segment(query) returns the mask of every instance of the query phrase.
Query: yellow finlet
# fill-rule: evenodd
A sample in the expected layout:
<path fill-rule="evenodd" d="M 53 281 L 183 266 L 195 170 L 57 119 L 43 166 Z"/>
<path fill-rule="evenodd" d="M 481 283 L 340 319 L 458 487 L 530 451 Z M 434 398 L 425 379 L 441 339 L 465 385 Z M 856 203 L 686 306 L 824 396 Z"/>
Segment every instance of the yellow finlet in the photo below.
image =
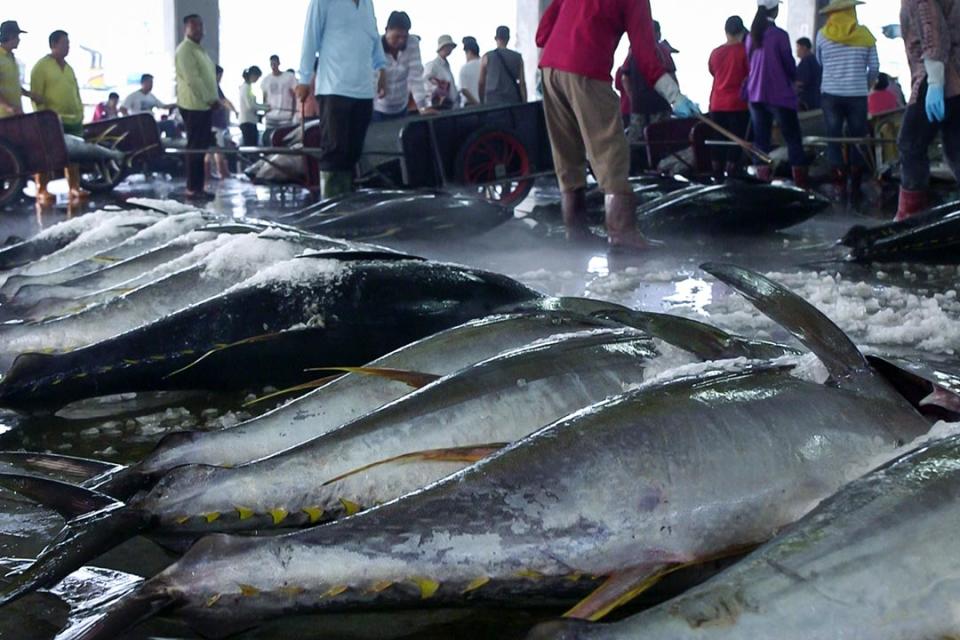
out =
<path fill-rule="evenodd" d="M 278 508 L 272 510 L 269 512 L 273 520 L 273 525 L 280 525 L 289 515 L 287 510 L 282 508 Z"/>
<path fill-rule="evenodd" d="M 175 523 L 179 525 L 183 525 L 187 523 L 190 519 L 190 516 L 183 516 L 177 519 L 176 518 Z"/>
<path fill-rule="evenodd" d="M 344 508 L 348 517 L 358 513 L 363 509 L 360 505 L 344 498 L 341 498 L 339 501 Z"/>
<path fill-rule="evenodd" d="M 308 515 L 310 524 L 315 524 L 321 520 L 325 512 L 323 508 L 317 507 L 307 507 L 302 509 L 303 512 Z"/>
<path fill-rule="evenodd" d="M 320 597 L 335 597 L 342 594 L 348 590 L 350 586 L 344 585 L 340 585 L 332 587 Z"/>
<path fill-rule="evenodd" d="M 222 598 L 222 594 L 217 594 L 206 600 L 205 604 L 206 608 L 210 608 L 217 604 Z"/>
<path fill-rule="evenodd" d="M 462 593 L 466 594 L 477 590 L 488 584 L 492 580 L 488 577 L 481 577 L 476 579 L 469 583 Z"/>
<path fill-rule="evenodd" d="M 544 578 L 543 574 L 537 571 L 530 569 L 525 569 L 515 573 L 516 577 L 520 578 L 524 578 L 536 581 Z"/>
<path fill-rule="evenodd" d="M 219 519 L 221 515 L 220 512 L 210 512 L 202 516 L 208 524 L 214 522 Z"/>
<path fill-rule="evenodd" d="M 415 577 L 410 580 L 420 589 L 421 599 L 426 600 L 431 598 L 437 591 L 440 587 L 440 583 L 437 582 L 428 578 L 420 577 Z"/>
<path fill-rule="evenodd" d="M 284 595 L 291 597 L 295 597 L 304 593 L 305 589 L 301 587 L 297 586 L 288 586 L 280 589 L 279 588 L 279 592 Z"/>
<path fill-rule="evenodd" d="M 383 580 L 384 581 L 379 581 L 373 584 L 370 590 L 371 593 L 378 594 L 390 588 L 394 583 L 393 581 Z"/>
<path fill-rule="evenodd" d="M 260 590 L 250 585 L 244 584 L 238 585 L 240 589 L 241 595 L 247 597 L 251 597 L 256 596 L 260 594 Z"/>
<path fill-rule="evenodd" d="M 245 507 L 237 506 L 236 510 L 239 516 L 239 520 L 242 521 L 252 518 L 255 514 L 253 510 Z"/>

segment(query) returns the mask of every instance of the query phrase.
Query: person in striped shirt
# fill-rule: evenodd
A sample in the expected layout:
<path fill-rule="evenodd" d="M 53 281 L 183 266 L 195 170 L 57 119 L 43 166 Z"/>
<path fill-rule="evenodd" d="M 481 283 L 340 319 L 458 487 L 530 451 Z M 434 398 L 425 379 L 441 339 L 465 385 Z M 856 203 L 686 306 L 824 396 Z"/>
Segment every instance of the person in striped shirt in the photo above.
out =
<path fill-rule="evenodd" d="M 876 46 L 876 39 L 868 29 L 858 23 L 856 6 L 864 3 L 859 0 L 833 0 L 820 13 L 828 15 L 826 24 L 817 34 L 817 58 L 823 68 L 822 91 L 822 106 L 829 136 L 833 138 L 849 137 L 861 138 L 868 136 L 868 95 L 879 74 L 879 59 Z M 866 160 L 857 145 L 847 145 L 847 158 L 844 157 L 844 144 L 832 141 L 827 147 L 827 154 L 834 176 L 837 199 L 843 201 L 849 193 L 854 204 L 858 199 Z M 848 193 L 848 177 L 851 187 Z"/>

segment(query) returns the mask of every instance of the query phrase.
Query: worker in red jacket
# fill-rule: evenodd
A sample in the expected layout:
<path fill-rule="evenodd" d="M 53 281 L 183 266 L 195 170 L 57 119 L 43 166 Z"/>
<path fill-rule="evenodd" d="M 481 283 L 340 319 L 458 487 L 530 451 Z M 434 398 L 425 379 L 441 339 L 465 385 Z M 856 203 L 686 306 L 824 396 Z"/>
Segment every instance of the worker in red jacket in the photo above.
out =
<path fill-rule="evenodd" d="M 544 50 L 541 60 L 545 115 L 553 152 L 554 163 L 562 193 L 562 210 L 569 240 L 590 239 L 586 218 L 586 170 L 588 157 L 594 174 L 606 196 L 606 223 L 611 247 L 623 249 L 646 249 L 651 245 L 635 226 L 635 196 L 629 181 L 629 148 L 623 130 L 618 97 L 611 85 L 614 53 L 624 33 L 628 34 L 638 71 L 672 107 L 677 115 L 690 117 L 699 113 L 697 106 L 680 92 L 677 82 L 666 71 L 659 60 L 649 0 L 554 0 L 543 16 L 537 34 L 537 45 Z"/>

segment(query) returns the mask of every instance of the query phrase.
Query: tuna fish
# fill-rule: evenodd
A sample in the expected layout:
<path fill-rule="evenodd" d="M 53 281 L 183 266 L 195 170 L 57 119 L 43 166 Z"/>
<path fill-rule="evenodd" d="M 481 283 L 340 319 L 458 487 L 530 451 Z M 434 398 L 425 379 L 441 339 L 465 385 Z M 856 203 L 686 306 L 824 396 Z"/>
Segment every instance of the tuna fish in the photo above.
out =
<path fill-rule="evenodd" d="M 78 399 L 129 392 L 171 389 L 252 389 L 267 385 L 290 386 L 307 381 L 304 368 L 330 366 L 358 366 L 422 337 L 487 314 L 501 306 L 541 297 L 535 292 L 503 276 L 450 265 L 436 264 L 384 252 L 331 252 L 302 257 L 273 265 L 246 281 L 204 301 L 123 334 L 67 353 L 49 355 L 32 353 L 19 356 L 0 384 L 0 405 L 17 410 L 51 411 Z M 175 375 L 206 352 L 242 342 L 245 348 L 230 351 L 233 359 L 212 370 L 202 364 Z M 298 327 L 306 328 L 292 339 L 267 339 Z M 263 367 L 261 358 L 271 357 L 271 367 Z"/>
<path fill-rule="evenodd" d="M 786 185 L 776 185 L 744 179 L 732 179 L 723 183 L 691 188 L 671 194 L 642 206 L 638 211 L 638 226 L 645 233 L 651 235 L 702 233 L 709 234 L 729 233 L 742 235 L 768 233 L 794 226 L 811 218 L 829 207 L 831 201 L 810 191 Z"/>
<path fill-rule="evenodd" d="M 0 280 L 6 281 L 10 277 L 16 275 L 33 275 L 44 274 L 59 270 L 81 260 L 89 259 L 113 247 L 152 225 L 163 218 L 160 214 L 143 211 L 127 211 L 120 215 L 98 218 L 100 224 L 85 228 L 65 246 L 13 270 L 0 275 Z"/>
<path fill-rule="evenodd" d="M 9 277 L 0 289 L 0 293 L 7 299 L 12 299 L 20 287 L 30 284 L 59 284 L 105 268 L 106 266 L 132 258 L 167 243 L 209 222 L 199 213 L 191 213 L 163 218 L 113 247 L 91 257 L 82 259 L 75 263 L 58 270 L 40 275 L 22 275 Z"/>
<path fill-rule="evenodd" d="M 60 541 L 69 541 L 70 552 L 58 541 L 29 574 L 44 574 L 57 567 L 60 578 L 94 556 L 84 557 L 75 550 L 96 547 L 94 540 L 112 546 L 144 530 L 167 537 L 192 538 L 214 531 L 263 531 L 278 527 L 299 527 L 350 515 L 367 506 L 385 502 L 437 480 L 571 412 L 642 382 L 650 360 L 657 354 L 647 336 L 632 329 L 603 329 L 562 335 L 493 358 L 439 380 L 376 411 L 272 457 L 232 469 L 203 466 L 178 466 L 167 473 L 152 490 L 134 497 L 108 521 L 96 521 L 93 527 L 77 528 L 69 524 L 60 535 Z M 130 517 L 139 515 L 140 524 L 132 527 Z"/>
<path fill-rule="evenodd" d="M 5 369 L 20 353 L 68 351 L 111 338 L 208 299 L 256 274 L 258 270 L 293 258 L 308 249 L 343 249 L 347 246 L 341 242 L 327 239 L 307 239 L 269 230 L 257 235 L 223 235 L 218 237 L 216 247 L 198 264 L 192 264 L 192 255 L 181 259 L 185 267 L 99 304 L 94 304 L 64 316 L 37 323 L 0 326 L 0 337 L 4 341 L 0 352 L 0 363 Z M 174 263 L 163 267 L 164 272 L 176 268 Z"/>
<path fill-rule="evenodd" d="M 784 366 L 758 365 L 728 371 L 718 370 L 642 387 L 570 415 L 478 463 L 420 491 L 336 523 L 283 536 L 259 539 L 218 535 L 204 538 L 175 564 L 102 611 L 96 611 L 61 634 L 60 640 L 89 640 L 112 637 L 146 617 L 167 609 L 189 619 L 203 634 L 222 636 L 280 614 L 422 604 L 531 603 L 584 594 L 598 583 L 589 576 L 606 577 L 605 582 L 570 615 L 596 619 L 671 570 L 763 542 L 845 484 L 865 472 L 878 456 L 892 456 L 897 447 L 927 431 L 928 424 L 876 375 L 848 339 L 816 311 L 773 282 L 731 267 L 715 266 L 711 271 L 738 285 L 774 317 L 785 320 L 830 369 L 831 382 L 826 385 L 795 377 Z M 110 519 L 110 506 L 98 516 Z"/>
<path fill-rule="evenodd" d="M 957 264 L 960 260 L 958 256 L 958 246 L 960 246 L 960 209 L 954 209 L 952 212 L 934 217 L 923 216 L 920 220 L 909 224 L 896 223 L 877 232 L 865 232 L 864 237 L 856 238 L 853 230 L 843 242 L 852 244 L 851 259 L 860 262 L 902 262 L 906 261 L 935 264 Z"/>
<path fill-rule="evenodd" d="M 14 297 L 0 308 L 0 317 L 6 320 L 38 321 L 72 313 L 95 304 L 105 302 L 178 270 L 197 265 L 231 235 L 258 233 L 263 228 L 245 225 L 215 225 L 191 232 L 160 247 L 120 262 L 112 262 L 102 269 L 56 285 L 38 285 L 28 284 L 20 288 Z"/>
<path fill-rule="evenodd" d="M 511 210 L 481 198 L 462 196 L 439 192 L 409 192 L 402 197 L 393 197 L 362 208 L 344 213 L 337 208 L 303 217 L 291 223 L 298 228 L 332 237 L 354 240 L 376 240 L 386 238 L 401 240 L 435 240 L 439 238 L 461 238 L 484 233 L 504 223 L 514 217 Z"/>
<path fill-rule="evenodd" d="M 29 264 L 64 248 L 85 232 L 100 225 L 115 222 L 115 218 L 129 215 L 129 212 L 116 209 L 110 209 L 91 213 L 62 222 L 42 231 L 31 239 L 0 249 L 0 271 L 8 271 Z"/>
<path fill-rule="evenodd" d="M 551 623 L 536 630 L 531 637 L 540 640 L 730 640 L 746 638 L 776 638 L 780 640 L 898 640 L 918 638 L 948 638 L 960 635 L 960 618 L 955 605 L 960 594 L 960 546 L 954 546 L 960 521 L 960 436 L 954 435 L 917 449 L 850 483 L 781 535 L 723 573 L 674 600 L 609 626 L 590 626 L 579 623 Z"/>

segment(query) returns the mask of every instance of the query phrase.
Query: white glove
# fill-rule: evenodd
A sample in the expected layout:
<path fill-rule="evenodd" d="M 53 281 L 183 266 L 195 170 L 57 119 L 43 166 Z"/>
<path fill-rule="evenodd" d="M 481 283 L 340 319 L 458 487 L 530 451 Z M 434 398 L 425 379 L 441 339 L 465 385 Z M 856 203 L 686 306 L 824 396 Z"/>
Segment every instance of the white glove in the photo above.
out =
<path fill-rule="evenodd" d="M 682 118 L 689 118 L 701 114 L 698 105 L 681 93 L 680 89 L 677 83 L 670 74 L 664 74 L 655 84 L 654 88 L 672 107 L 676 115 Z"/>
<path fill-rule="evenodd" d="M 929 86 L 943 86 L 945 83 L 945 66 L 944 62 L 930 59 L 924 59 L 924 64 L 927 75 L 928 83 Z"/>

